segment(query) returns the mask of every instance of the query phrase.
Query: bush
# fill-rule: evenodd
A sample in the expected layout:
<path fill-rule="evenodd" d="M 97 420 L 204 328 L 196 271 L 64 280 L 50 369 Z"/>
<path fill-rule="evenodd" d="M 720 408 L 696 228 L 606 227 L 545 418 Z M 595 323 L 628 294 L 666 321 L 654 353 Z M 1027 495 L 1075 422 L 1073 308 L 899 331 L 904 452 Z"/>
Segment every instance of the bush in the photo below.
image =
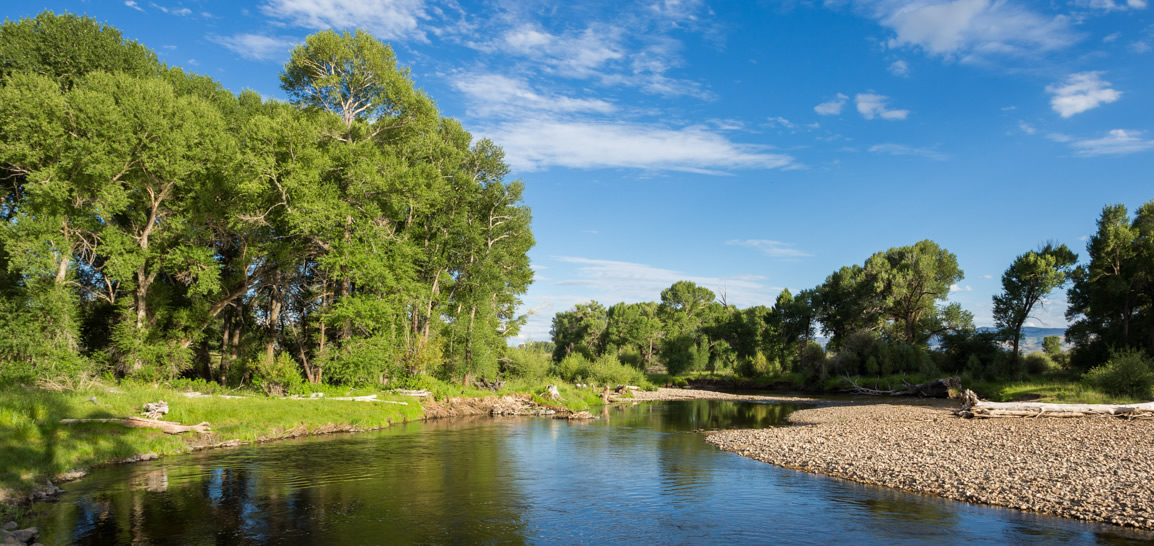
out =
<path fill-rule="evenodd" d="M 768 359 L 764 354 L 759 351 L 753 358 L 742 358 L 738 363 L 735 370 L 740 376 L 748 378 L 776 375 L 782 372 L 780 364 L 776 359 L 772 360 Z"/>
<path fill-rule="evenodd" d="M 1142 351 L 1134 349 L 1126 349 L 1121 351 L 1111 352 L 1111 359 L 1104 365 L 1095 367 L 1084 375 L 1084 380 L 1109 394 L 1128 396 L 1139 399 L 1151 399 L 1154 395 L 1154 362 Z"/>
<path fill-rule="evenodd" d="M 331 350 L 324 358 L 317 361 L 324 371 L 324 379 L 328 382 L 356 387 L 368 384 L 385 384 L 390 378 L 403 379 L 403 369 L 397 364 L 403 357 L 391 339 L 384 336 L 376 336 L 368 338 L 355 338 L 348 341 L 338 350 Z M 410 359 L 408 363 L 414 366 L 422 366 L 420 359 Z"/>
<path fill-rule="evenodd" d="M 590 367 L 591 381 L 601 385 L 615 386 L 620 385 L 629 385 L 640 386 L 646 381 L 643 373 L 635 368 L 621 363 L 615 355 L 607 354 L 594 361 Z"/>
<path fill-rule="evenodd" d="M 1022 367 L 1028 375 L 1039 375 L 1056 371 L 1060 368 L 1047 354 L 1035 352 L 1025 355 L 1022 359 Z"/>
<path fill-rule="evenodd" d="M 551 353 L 537 348 L 522 347 L 515 349 L 509 349 L 507 358 L 502 361 L 501 371 L 504 377 L 508 379 L 519 378 L 534 381 L 542 380 L 549 375 L 552 364 Z"/>
<path fill-rule="evenodd" d="M 586 382 L 591 374 L 591 363 L 583 354 L 575 352 L 564 357 L 556 366 L 556 374 L 566 381 L 571 382 Z"/>
<path fill-rule="evenodd" d="M 800 365 L 802 374 L 804 375 L 806 384 L 811 385 L 819 385 L 825 381 L 829 375 L 827 365 L 827 356 L 823 347 L 819 344 L 815 342 L 811 342 L 805 348 L 800 357 Z"/>
<path fill-rule="evenodd" d="M 248 363 L 247 368 L 252 371 L 252 381 L 254 386 L 271 396 L 281 396 L 302 393 L 304 389 L 304 380 L 295 361 L 287 353 L 281 353 L 271 362 L 266 358 L 258 358 Z"/>

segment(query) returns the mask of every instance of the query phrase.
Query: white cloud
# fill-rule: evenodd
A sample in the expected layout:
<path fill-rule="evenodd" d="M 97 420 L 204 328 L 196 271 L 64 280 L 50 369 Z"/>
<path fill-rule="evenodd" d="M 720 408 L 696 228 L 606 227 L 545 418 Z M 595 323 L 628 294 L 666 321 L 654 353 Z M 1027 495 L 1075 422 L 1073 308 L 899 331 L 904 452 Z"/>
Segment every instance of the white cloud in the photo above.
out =
<path fill-rule="evenodd" d="M 1108 11 L 1122 11 L 1132 9 L 1143 9 L 1147 7 L 1147 0 L 1079 0 L 1075 3 L 1083 7 Z"/>
<path fill-rule="evenodd" d="M 972 286 L 968 285 L 960 286 L 956 284 L 952 284 L 950 287 L 950 292 L 959 292 L 964 291 L 968 292 L 973 291 Z"/>
<path fill-rule="evenodd" d="M 820 115 L 839 115 L 848 98 L 849 97 L 839 92 L 834 99 L 830 101 L 822 103 L 814 107 L 815 112 Z"/>
<path fill-rule="evenodd" d="M 796 258 L 812 256 L 812 254 L 803 251 L 794 247 L 794 243 L 789 243 L 772 240 L 731 240 L 726 242 L 726 245 L 733 246 L 740 246 L 755 249 L 770 257 L 779 258 Z"/>
<path fill-rule="evenodd" d="M 556 113 L 571 113 L 588 112 L 606 114 L 611 113 L 616 109 L 613 104 L 599 99 L 584 99 L 553 95 L 543 95 L 532 89 L 527 82 L 498 74 L 479 74 L 472 73 L 459 75 L 452 83 L 453 87 L 465 94 L 470 102 L 470 114 L 484 117 L 493 116 L 517 117 L 523 116 L 526 110 Z"/>
<path fill-rule="evenodd" d="M 164 13 L 179 16 L 186 16 L 191 14 L 193 12 L 188 8 L 170 9 L 156 3 L 150 3 L 150 6 L 159 10 Z"/>
<path fill-rule="evenodd" d="M 1114 32 L 1114 33 L 1107 35 L 1102 40 L 1103 43 L 1111 43 L 1116 41 L 1120 36 L 1120 32 Z"/>
<path fill-rule="evenodd" d="M 1151 51 L 1152 47 L 1145 41 L 1137 41 L 1130 44 L 1129 49 L 1135 53 L 1142 54 Z"/>
<path fill-rule="evenodd" d="M 795 124 L 784 118 L 779 116 L 774 117 L 769 117 L 768 120 L 770 126 L 773 127 L 780 126 L 789 129 L 795 128 Z"/>
<path fill-rule="evenodd" d="M 124 5 L 130 8 L 134 9 L 138 11 L 144 12 L 143 8 L 142 8 L 133 0 L 125 0 Z"/>
<path fill-rule="evenodd" d="M 724 292 L 728 302 L 742 307 L 761 304 L 771 304 L 782 288 L 765 284 L 764 277 L 756 275 L 737 275 L 729 277 L 715 277 L 698 275 L 637 263 L 576 257 L 558 257 L 559 261 L 577 265 L 577 278 L 555 282 L 559 286 L 579 286 L 592 293 L 595 298 L 614 303 L 621 302 L 657 301 L 661 291 L 678 281 L 687 280 L 709 289 L 719 296 Z"/>
<path fill-rule="evenodd" d="M 948 155 L 931 149 L 914 147 L 892 143 L 883 143 L 869 147 L 870 152 L 902 156 L 914 156 L 941 161 L 949 159 Z"/>
<path fill-rule="evenodd" d="M 1154 149 L 1154 140 L 1142 140 L 1142 131 L 1115 129 L 1108 132 L 1107 136 L 1096 139 L 1077 140 L 1069 143 L 1075 150 L 1074 155 L 1081 157 L 1088 157 L 1106 155 L 1122 155 L 1146 151 Z"/>
<path fill-rule="evenodd" d="M 765 146 L 734 143 L 720 133 L 698 126 L 675 129 L 664 126 L 622 122 L 572 121 L 543 118 L 505 121 L 480 132 L 500 143 L 505 150 L 508 163 L 516 169 L 535 170 L 556 166 L 575 168 L 620 168 L 681 171 L 714 174 L 743 169 L 787 169 L 802 168 L 791 156 L 771 152 Z"/>
<path fill-rule="evenodd" d="M 897 60 L 890 64 L 887 70 L 892 74 L 899 77 L 908 77 L 910 69 L 908 64 L 903 60 Z"/>
<path fill-rule="evenodd" d="M 992 279 L 994 275 L 986 274 L 982 276 L 984 277 L 982 278 L 987 279 Z"/>
<path fill-rule="evenodd" d="M 1019 129 L 1024 133 L 1028 135 L 1033 135 L 1038 132 L 1036 128 L 1024 121 L 1019 120 L 1018 125 Z"/>
<path fill-rule="evenodd" d="M 269 36 L 258 34 L 239 34 L 231 36 L 218 36 L 212 35 L 208 36 L 209 40 L 223 46 L 244 58 L 252 60 L 265 61 L 287 59 L 291 48 L 299 41 L 293 38 L 281 36 Z"/>
<path fill-rule="evenodd" d="M 877 117 L 888 120 L 905 120 L 909 113 L 909 110 L 891 110 L 887 106 L 888 97 L 870 93 L 860 93 L 855 96 L 855 101 L 859 112 L 866 120 L 871 120 Z"/>
<path fill-rule="evenodd" d="M 1074 137 L 1062 133 L 1053 133 L 1048 133 L 1045 138 L 1055 142 L 1065 143 L 1073 141 Z"/>
<path fill-rule="evenodd" d="M 1102 104 L 1114 102 L 1121 97 L 1121 92 L 1110 88 L 1111 83 L 1100 79 L 1102 72 L 1098 71 L 1070 74 L 1063 82 L 1049 85 L 1045 88 L 1046 92 L 1054 95 L 1051 100 L 1052 109 L 1065 119 L 1074 115 L 1097 107 Z"/>
<path fill-rule="evenodd" d="M 1072 22 L 1068 17 L 1043 15 L 1035 12 L 1017 2 L 998 0 L 859 0 L 855 4 L 867 14 L 895 33 L 889 41 L 891 47 L 911 46 L 919 48 L 930 54 L 965 60 L 990 55 L 1006 55 L 1029 56 L 1038 52 L 1059 49 L 1073 44 L 1078 39 L 1072 28 Z"/>
<path fill-rule="evenodd" d="M 427 41 L 425 31 L 419 28 L 421 21 L 429 19 L 423 0 L 268 0 L 261 8 L 262 12 L 271 17 L 286 21 L 295 26 L 316 30 L 333 28 L 340 29 L 361 28 L 384 40 L 411 39 L 422 42 Z"/>

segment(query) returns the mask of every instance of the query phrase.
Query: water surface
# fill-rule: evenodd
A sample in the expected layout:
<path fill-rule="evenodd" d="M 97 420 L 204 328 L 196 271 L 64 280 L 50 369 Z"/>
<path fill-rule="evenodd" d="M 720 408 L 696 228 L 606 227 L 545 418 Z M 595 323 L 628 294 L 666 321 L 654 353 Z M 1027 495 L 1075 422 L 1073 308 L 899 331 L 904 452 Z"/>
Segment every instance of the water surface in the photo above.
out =
<path fill-rule="evenodd" d="M 913 495 L 787 470 L 720 451 L 705 442 L 696 429 L 781 426 L 795 405 L 720 401 L 690 401 L 608 409 L 598 421 L 574 422 L 535 418 L 484 418 L 401 425 L 375 433 L 310 438 L 174 457 L 152 462 L 104 468 L 71 485 L 59 503 L 41 506 L 38 525 L 43 543 L 216 543 L 357 544 L 380 543 L 830 543 L 1120 543 L 1154 541 L 1154 534 Z"/>

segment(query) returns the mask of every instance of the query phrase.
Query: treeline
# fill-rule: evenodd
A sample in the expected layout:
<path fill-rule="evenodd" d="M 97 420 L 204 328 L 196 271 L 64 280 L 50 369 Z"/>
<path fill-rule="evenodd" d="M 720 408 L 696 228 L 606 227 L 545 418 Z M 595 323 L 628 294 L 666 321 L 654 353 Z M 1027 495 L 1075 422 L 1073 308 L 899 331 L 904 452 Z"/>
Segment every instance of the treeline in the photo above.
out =
<path fill-rule="evenodd" d="M 947 300 L 951 288 L 964 278 L 955 255 L 929 240 L 873 254 L 862 264 L 843 267 L 830 274 L 821 285 L 794 294 L 784 289 L 772 307 L 758 306 L 742 309 L 718 301 L 714 292 L 684 280 L 661 292 L 661 301 L 606 306 L 594 301 L 557 314 L 553 321 L 554 361 L 576 353 L 592 359 L 609 353 L 636 367 L 665 366 L 670 373 L 730 370 L 749 377 L 800 371 L 811 384 L 833 376 L 877 376 L 903 373 L 962 374 L 971 379 L 1013 378 L 1066 366 L 1077 374 L 1103 364 L 1118 354 L 1133 356 L 1149 368 L 1149 355 L 1154 355 L 1154 201 L 1143 205 L 1132 220 L 1123 205 L 1106 206 L 1087 247 L 1090 262 L 1077 266 L 1078 257 L 1064 245 L 1049 244 L 1019 256 L 1002 275 L 1002 291 L 993 298 L 995 330 L 975 329 L 972 314 Z M 1051 292 L 1069 284 L 1067 318 L 1073 322 L 1066 336 L 1075 349 L 1067 356 L 1056 339 L 1047 340 L 1047 353 L 1022 356 L 1019 349 L 1022 328 Z M 829 339 L 824 347 L 814 341 L 819 331 Z M 1146 375 L 1154 383 L 1154 368 Z"/>
<path fill-rule="evenodd" d="M 430 375 L 453 380 L 496 376 L 506 340 L 522 324 L 514 310 L 532 278 L 526 251 L 534 244 L 520 182 L 507 182 L 502 150 L 486 139 L 475 141 L 456 120 L 440 116 L 432 100 L 416 88 L 387 45 L 364 33 L 319 32 L 293 49 L 280 81 L 292 103 L 265 100 L 252 90 L 234 94 L 210 78 L 163 65 L 151 51 L 87 17 L 47 13 L 0 26 L 0 217 L 0 361 L 8 381 L 99 372 L 155 380 L 185 375 L 235 384 L 250 381 L 380 383 Z"/>

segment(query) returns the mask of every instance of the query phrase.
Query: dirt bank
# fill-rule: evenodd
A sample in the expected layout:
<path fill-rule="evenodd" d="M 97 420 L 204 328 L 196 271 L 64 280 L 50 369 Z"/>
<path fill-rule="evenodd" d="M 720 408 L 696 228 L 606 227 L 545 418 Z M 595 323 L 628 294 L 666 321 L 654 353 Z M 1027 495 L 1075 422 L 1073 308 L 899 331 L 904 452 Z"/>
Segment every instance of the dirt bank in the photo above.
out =
<path fill-rule="evenodd" d="M 751 430 L 720 431 L 707 434 L 707 440 L 722 449 L 787 468 L 954 499 L 1087 520 L 1154 530 L 1154 420 L 1128 420 L 1116 418 L 960 419 L 944 407 L 881 404 L 817 408 L 793 413 L 789 419 L 804 426 Z"/>

